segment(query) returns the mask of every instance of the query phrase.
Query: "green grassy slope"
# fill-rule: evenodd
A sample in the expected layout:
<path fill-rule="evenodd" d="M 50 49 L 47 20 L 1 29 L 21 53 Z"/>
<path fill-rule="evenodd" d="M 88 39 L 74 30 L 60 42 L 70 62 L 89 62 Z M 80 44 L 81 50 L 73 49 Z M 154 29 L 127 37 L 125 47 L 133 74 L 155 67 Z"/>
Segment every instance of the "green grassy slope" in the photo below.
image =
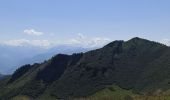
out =
<path fill-rule="evenodd" d="M 130 100 L 130 98 L 132 99 L 134 95 L 132 92 L 133 91 L 121 89 L 120 87 L 113 85 L 114 86 L 110 86 L 106 88 L 101 90 L 102 91 L 99 91 L 92 95 L 91 96 L 77 99 L 74 100 L 124 100 L 128 98 L 129 98 L 129 100 Z"/>
<path fill-rule="evenodd" d="M 114 85 L 110 86 L 106 88 L 101 90 L 90 96 L 86 97 L 78 98 L 73 100 L 170 100 L 170 96 L 169 93 L 170 91 L 167 91 L 160 94 L 154 94 L 142 95 L 133 93 L 131 90 L 126 90 Z"/>

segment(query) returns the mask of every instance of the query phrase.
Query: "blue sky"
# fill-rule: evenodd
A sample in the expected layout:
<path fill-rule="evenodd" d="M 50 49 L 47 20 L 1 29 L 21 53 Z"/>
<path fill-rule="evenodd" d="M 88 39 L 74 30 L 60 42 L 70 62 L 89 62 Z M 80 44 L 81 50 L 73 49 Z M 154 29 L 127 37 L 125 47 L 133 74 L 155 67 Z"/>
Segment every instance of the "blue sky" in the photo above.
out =
<path fill-rule="evenodd" d="M 37 46 L 45 46 L 68 43 L 73 44 L 78 44 L 86 46 L 94 45 L 94 46 L 114 40 L 127 40 L 131 38 L 136 36 L 156 41 L 164 42 L 165 43 L 170 44 L 170 5 L 170 0 L 0 0 L 0 44 L 14 45 L 15 46 L 29 44 Z"/>

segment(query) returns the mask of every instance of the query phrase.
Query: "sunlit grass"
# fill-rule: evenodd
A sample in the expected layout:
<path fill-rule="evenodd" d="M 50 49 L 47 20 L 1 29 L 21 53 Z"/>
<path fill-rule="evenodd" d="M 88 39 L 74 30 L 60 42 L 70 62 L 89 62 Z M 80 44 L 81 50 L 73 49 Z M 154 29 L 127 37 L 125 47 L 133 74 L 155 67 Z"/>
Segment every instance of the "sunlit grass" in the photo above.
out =
<path fill-rule="evenodd" d="M 77 99 L 74 100 L 126 100 L 124 99 L 131 100 L 131 99 L 134 100 L 132 99 L 133 93 L 129 90 L 125 90 L 120 88 L 116 86 L 111 86 L 98 92 L 91 96 Z"/>
<path fill-rule="evenodd" d="M 20 95 L 22 96 L 17 96 L 11 99 L 14 100 L 33 100 L 27 96 Z"/>

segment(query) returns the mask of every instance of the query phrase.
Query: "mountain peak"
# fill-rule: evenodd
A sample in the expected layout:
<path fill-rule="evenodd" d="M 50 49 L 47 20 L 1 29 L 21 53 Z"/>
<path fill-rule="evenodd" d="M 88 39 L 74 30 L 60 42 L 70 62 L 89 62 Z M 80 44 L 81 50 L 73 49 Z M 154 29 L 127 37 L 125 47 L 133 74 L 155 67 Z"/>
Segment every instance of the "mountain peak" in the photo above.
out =
<path fill-rule="evenodd" d="M 135 37 L 131 39 L 138 40 L 143 39 L 139 37 Z"/>
<path fill-rule="evenodd" d="M 127 41 L 149 41 L 149 40 L 137 37 L 135 37 L 129 40 Z"/>
<path fill-rule="evenodd" d="M 131 44 L 141 45 L 141 44 L 146 45 L 149 44 L 147 45 L 151 45 L 164 46 L 164 47 L 166 46 L 158 42 L 152 41 L 150 40 L 137 37 L 135 37 L 127 41 L 126 42 L 126 43 Z"/>
<path fill-rule="evenodd" d="M 125 41 L 122 40 L 116 40 L 104 46 L 105 47 L 112 47 L 116 45 L 121 44 Z"/>
<path fill-rule="evenodd" d="M 124 42 L 123 40 L 116 40 L 110 43 L 103 47 L 112 47 L 116 45 L 124 43 L 133 44 L 139 44 L 144 43 L 145 44 L 147 42 L 151 42 L 153 41 L 149 41 L 149 40 L 137 37 L 135 37 L 129 40 Z"/>

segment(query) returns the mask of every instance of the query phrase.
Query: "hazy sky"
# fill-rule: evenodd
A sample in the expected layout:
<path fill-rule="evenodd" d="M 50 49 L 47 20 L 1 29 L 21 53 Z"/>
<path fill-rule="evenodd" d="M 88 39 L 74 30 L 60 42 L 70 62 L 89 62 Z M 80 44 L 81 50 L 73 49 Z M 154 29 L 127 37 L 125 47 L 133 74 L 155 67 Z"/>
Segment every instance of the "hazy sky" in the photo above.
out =
<path fill-rule="evenodd" d="M 74 44 L 78 44 L 95 45 L 99 45 L 103 43 L 117 39 L 122 39 L 126 40 L 136 36 L 153 40 L 165 42 L 169 42 L 170 36 L 170 0 L 0 0 L 0 43 L 9 45 L 20 46 L 27 44 L 38 46 L 50 46 L 50 45 L 67 43 Z"/>

